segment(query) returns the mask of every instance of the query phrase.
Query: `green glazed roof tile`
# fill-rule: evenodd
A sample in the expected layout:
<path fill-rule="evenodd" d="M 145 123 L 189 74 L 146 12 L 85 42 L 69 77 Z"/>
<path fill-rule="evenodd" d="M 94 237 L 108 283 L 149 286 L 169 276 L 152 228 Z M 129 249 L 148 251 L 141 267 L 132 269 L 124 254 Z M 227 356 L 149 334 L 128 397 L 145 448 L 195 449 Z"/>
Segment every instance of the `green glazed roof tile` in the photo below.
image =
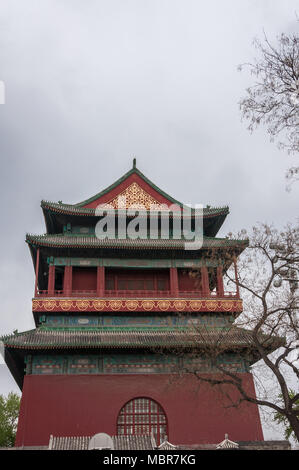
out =
<path fill-rule="evenodd" d="M 41 206 L 43 209 L 47 209 L 51 211 L 63 214 L 73 215 L 90 216 L 96 216 L 95 212 L 96 208 L 87 208 L 75 205 L 53 202 L 42 200 L 41 202 Z M 223 214 L 229 214 L 229 209 L 227 205 L 222 207 L 203 207 L 203 217 L 211 217 L 217 216 Z M 161 214 L 163 217 L 163 212 Z"/>
<path fill-rule="evenodd" d="M 49 234 L 39 235 L 26 234 L 26 242 L 32 245 L 60 247 L 108 248 L 135 249 L 174 249 L 181 250 L 185 249 L 186 244 L 192 244 L 193 242 L 183 240 L 183 239 L 101 239 L 91 235 L 84 236 L 80 235 Z M 248 240 L 233 240 L 226 238 L 212 238 L 204 237 L 203 248 L 238 247 L 244 249 L 248 244 Z"/>
<path fill-rule="evenodd" d="M 173 331 L 120 331 L 106 331 L 102 328 L 95 328 L 91 331 L 81 330 L 76 330 L 65 328 L 49 328 L 39 327 L 39 328 L 25 332 L 2 337 L 2 341 L 6 347 L 15 348 L 35 349 L 78 348 L 145 348 L 165 348 L 188 347 L 201 349 L 205 347 L 219 345 L 223 348 L 254 347 L 251 331 L 235 327 L 219 329 L 212 329 Z M 267 347 L 271 350 L 275 349 L 283 343 L 281 338 L 261 336 Z"/>

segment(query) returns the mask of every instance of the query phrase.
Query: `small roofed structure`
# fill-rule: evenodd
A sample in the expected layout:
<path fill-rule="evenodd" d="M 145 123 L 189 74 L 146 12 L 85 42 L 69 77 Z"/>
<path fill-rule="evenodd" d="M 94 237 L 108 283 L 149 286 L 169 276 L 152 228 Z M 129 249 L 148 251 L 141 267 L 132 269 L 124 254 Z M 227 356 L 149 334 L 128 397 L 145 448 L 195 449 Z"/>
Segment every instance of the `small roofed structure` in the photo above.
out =
<path fill-rule="evenodd" d="M 123 435 L 115 436 L 107 436 L 111 439 L 113 446 L 113 450 L 155 450 L 157 447 L 155 439 L 152 435 L 133 435 L 127 436 Z M 51 435 L 50 437 L 48 449 L 51 450 L 92 450 L 90 446 L 97 435 L 95 436 L 55 436 Z M 101 450 L 99 448 L 93 447 L 93 449 Z M 101 433 L 102 436 L 104 433 Z"/>
<path fill-rule="evenodd" d="M 225 439 L 220 443 L 216 446 L 216 449 L 239 449 L 239 444 L 228 439 L 228 434 L 225 434 Z"/>

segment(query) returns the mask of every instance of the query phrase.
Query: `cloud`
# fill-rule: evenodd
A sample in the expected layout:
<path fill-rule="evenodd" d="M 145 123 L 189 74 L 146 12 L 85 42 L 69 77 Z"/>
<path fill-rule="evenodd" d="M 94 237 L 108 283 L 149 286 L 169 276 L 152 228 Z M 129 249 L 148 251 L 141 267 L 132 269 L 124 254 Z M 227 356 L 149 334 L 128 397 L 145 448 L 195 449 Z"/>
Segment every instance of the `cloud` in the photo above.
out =
<path fill-rule="evenodd" d="M 192 204 L 230 205 L 231 213 L 224 226 L 226 231 L 248 228 L 259 220 L 282 225 L 298 214 L 298 185 L 290 194 L 285 191 L 284 173 L 292 161 L 271 143 L 263 128 L 251 136 L 240 121 L 238 102 L 252 77 L 237 71 L 238 64 L 251 60 L 255 52 L 252 47 L 253 37 L 263 35 L 263 29 L 272 37 L 293 27 L 293 15 L 298 1 L 240 1 L 154 0 L 70 1 L 2 0 L 0 16 L 0 79 L 5 83 L 6 103 L 0 106 L 1 210 L 1 278 L 1 333 L 32 328 L 32 317 L 29 304 L 33 288 L 33 270 L 29 252 L 24 242 L 25 232 L 43 233 L 45 229 L 39 203 L 42 198 L 74 203 L 87 198 L 112 183 L 131 167 L 133 156 L 137 157 L 137 167 L 160 187 L 177 199 Z"/>

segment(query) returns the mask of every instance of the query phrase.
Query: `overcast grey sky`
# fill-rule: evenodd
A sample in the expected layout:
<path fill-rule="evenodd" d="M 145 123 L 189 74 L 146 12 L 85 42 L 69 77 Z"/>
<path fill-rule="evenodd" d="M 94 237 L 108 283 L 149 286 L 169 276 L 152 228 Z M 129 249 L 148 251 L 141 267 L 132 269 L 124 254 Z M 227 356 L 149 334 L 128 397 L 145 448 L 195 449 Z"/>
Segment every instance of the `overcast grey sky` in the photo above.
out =
<path fill-rule="evenodd" d="M 24 240 L 26 232 L 43 233 L 46 229 L 39 204 L 41 199 L 74 203 L 89 197 L 112 183 L 132 166 L 132 158 L 137 157 L 137 166 L 148 178 L 178 200 L 191 204 L 229 205 L 231 212 L 223 228 L 222 234 L 251 226 L 259 220 L 282 225 L 298 216 L 299 184 L 286 193 L 285 172 L 293 160 L 271 142 L 263 128 L 251 135 L 247 130 L 247 124 L 241 122 L 238 102 L 251 82 L 249 72 L 237 72 L 238 64 L 253 60 L 256 53 L 251 43 L 255 37 L 262 38 L 264 29 L 271 41 L 282 32 L 288 33 L 298 29 L 295 12 L 299 12 L 298 0 L 119 0 L 0 0 L 0 80 L 4 81 L 6 89 L 6 103 L 0 106 L 1 210 L 1 301 L 0 334 L 34 328 L 31 308 L 34 280 L 31 258 Z M 0 393 L 5 393 L 14 386 L 4 366 L 0 367 Z"/>

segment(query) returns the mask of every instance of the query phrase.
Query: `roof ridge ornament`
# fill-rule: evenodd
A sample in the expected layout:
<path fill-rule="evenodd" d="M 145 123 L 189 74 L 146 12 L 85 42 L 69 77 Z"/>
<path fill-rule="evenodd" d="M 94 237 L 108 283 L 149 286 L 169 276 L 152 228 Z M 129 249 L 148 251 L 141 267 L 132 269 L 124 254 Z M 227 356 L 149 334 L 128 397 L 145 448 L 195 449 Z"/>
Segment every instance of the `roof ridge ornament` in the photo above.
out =
<path fill-rule="evenodd" d="M 228 434 L 225 434 L 225 438 L 222 442 L 217 445 L 216 444 L 216 449 L 237 449 L 239 448 L 239 444 L 236 442 L 232 441 L 228 438 Z"/>
<path fill-rule="evenodd" d="M 134 156 L 133 161 L 133 169 L 136 169 L 136 159 Z"/>
<path fill-rule="evenodd" d="M 170 443 L 168 440 L 167 434 L 166 436 L 165 434 L 163 442 L 156 448 L 159 450 L 174 450 L 178 448 L 179 447 L 175 445 Z"/>

